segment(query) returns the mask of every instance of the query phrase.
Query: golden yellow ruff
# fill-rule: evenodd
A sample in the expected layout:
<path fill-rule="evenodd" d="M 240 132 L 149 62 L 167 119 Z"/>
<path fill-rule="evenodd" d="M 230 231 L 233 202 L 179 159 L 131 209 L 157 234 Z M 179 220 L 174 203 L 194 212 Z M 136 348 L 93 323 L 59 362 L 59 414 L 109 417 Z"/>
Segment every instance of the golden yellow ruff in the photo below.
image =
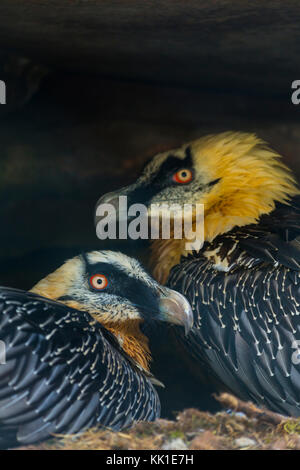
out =
<path fill-rule="evenodd" d="M 236 226 L 243 226 L 257 222 L 258 218 L 263 214 L 268 214 L 274 210 L 276 202 L 288 203 L 290 197 L 300 193 L 295 180 L 290 170 L 280 160 L 281 156 L 273 150 L 268 147 L 266 143 L 253 134 L 243 133 L 228 132 L 217 135 L 212 135 L 201 138 L 189 144 L 194 158 L 196 172 L 200 173 L 207 182 L 215 180 L 220 178 L 220 182 L 206 193 L 195 194 L 195 202 L 204 204 L 205 215 L 204 238 L 209 242 L 221 234 L 228 232 Z M 185 246 L 186 240 L 154 240 L 152 244 L 150 264 L 155 278 L 162 283 L 166 282 L 171 268 L 179 262 L 182 255 L 186 255 Z"/>

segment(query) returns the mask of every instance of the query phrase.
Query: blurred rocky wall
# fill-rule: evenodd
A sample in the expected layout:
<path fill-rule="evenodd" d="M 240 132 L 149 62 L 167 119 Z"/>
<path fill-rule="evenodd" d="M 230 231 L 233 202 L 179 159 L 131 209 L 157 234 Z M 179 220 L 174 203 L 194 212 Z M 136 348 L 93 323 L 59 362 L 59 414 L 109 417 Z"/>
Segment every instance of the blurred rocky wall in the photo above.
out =
<path fill-rule="evenodd" d="M 93 222 L 93 212 L 96 201 L 104 193 L 133 181 L 146 159 L 159 151 L 177 146 L 184 142 L 209 132 L 216 132 L 230 129 L 252 131 L 269 141 L 274 148 L 283 154 L 285 160 L 300 178 L 299 154 L 300 136 L 299 108 L 286 99 L 209 90 L 158 85 L 102 79 L 98 77 L 63 73 L 51 73 L 42 83 L 38 92 L 27 106 L 3 116 L 0 122 L 1 155 L 0 160 L 0 213 L 1 221 L 0 244 L 0 280 L 2 284 L 27 288 L 69 256 L 83 249 L 102 247 L 101 242 L 96 237 Z"/>

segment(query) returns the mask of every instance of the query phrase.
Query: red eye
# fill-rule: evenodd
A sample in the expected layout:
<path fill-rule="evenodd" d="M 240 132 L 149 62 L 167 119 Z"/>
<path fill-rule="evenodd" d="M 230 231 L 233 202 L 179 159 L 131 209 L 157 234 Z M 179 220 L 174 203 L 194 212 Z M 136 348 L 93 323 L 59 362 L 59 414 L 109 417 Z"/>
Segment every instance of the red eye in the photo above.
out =
<path fill-rule="evenodd" d="M 193 178 L 193 174 L 191 170 L 187 169 L 181 169 L 173 175 L 173 181 L 177 183 L 189 183 Z"/>
<path fill-rule="evenodd" d="M 108 280 L 107 280 L 106 276 L 105 276 L 101 274 L 95 274 L 97 275 L 93 275 L 90 279 L 90 283 L 92 287 L 98 290 L 102 290 L 106 288 L 108 284 Z"/>

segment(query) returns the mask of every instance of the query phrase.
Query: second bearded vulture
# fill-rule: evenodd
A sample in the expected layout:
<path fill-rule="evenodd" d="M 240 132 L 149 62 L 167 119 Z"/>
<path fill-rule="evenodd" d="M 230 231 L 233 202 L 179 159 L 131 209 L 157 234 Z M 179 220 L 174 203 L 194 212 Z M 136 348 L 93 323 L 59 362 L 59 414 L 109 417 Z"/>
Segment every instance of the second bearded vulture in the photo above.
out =
<path fill-rule="evenodd" d="M 1 342 L 0 387 L 0 448 L 20 444 L 31 444 L 58 434 L 73 434 L 88 428 L 98 426 L 118 430 L 125 428 L 137 421 L 152 421 L 160 416 L 160 403 L 153 384 L 160 384 L 150 373 L 149 364 L 151 357 L 147 338 L 140 329 L 142 324 L 163 321 L 184 325 L 187 332 L 192 325 L 192 314 L 189 304 L 182 295 L 160 285 L 149 276 L 137 261 L 118 252 L 106 251 L 94 251 L 69 260 L 53 273 L 41 281 L 29 292 L 0 287 L 0 338 Z"/>

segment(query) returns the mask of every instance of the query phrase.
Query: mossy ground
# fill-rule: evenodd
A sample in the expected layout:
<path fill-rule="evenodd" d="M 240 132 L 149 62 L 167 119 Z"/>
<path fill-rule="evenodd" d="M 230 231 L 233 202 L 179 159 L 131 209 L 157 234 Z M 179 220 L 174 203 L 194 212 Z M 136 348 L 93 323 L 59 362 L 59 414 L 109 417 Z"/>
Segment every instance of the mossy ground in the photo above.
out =
<path fill-rule="evenodd" d="M 179 413 L 175 421 L 159 420 L 153 423 L 139 423 L 129 430 L 117 433 L 106 430 L 91 429 L 79 435 L 57 438 L 37 446 L 26 447 L 26 449 L 40 449 L 51 450 L 55 449 L 74 450 L 135 450 L 146 449 L 150 450 L 169 449 L 176 449 L 176 445 L 180 444 L 180 450 L 185 448 L 190 450 L 257 449 L 263 450 L 296 449 L 300 450 L 300 419 L 289 419 L 275 415 L 275 420 L 262 413 L 257 416 L 252 415 L 253 405 L 249 406 L 250 413 L 235 411 L 224 411 L 214 414 L 200 411 L 196 409 L 187 409 Z"/>

